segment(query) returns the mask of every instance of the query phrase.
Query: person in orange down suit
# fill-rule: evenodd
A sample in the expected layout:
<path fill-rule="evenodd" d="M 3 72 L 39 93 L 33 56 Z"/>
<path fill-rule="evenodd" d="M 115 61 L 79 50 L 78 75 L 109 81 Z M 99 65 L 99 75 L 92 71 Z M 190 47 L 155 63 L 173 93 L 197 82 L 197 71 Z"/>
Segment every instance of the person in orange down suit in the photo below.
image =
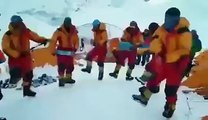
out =
<path fill-rule="evenodd" d="M 61 87 L 65 85 L 65 83 L 67 83 L 71 84 L 75 83 L 75 80 L 72 79 L 72 73 L 74 69 L 74 56 L 79 46 L 79 41 L 78 32 L 75 26 L 73 25 L 70 17 L 66 17 L 61 27 L 58 28 L 54 33 L 52 37 L 52 40 L 49 46 L 51 50 L 51 54 L 55 55 L 56 53 L 57 57 L 58 70 L 59 78 L 59 86 Z M 58 46 L 57 44 L 58 42 Z"/>
<path fill-rule="evenodd" d="M 135 79 L 131 75 L 136 63 L 137 51 L 137 47 L 143 43 L 143 37 L 137 24 L 135 21 L 131 21 L 133 22 L 130 22 L 130 26 L 125 29 L 123 35 L 119 44 L 119 48 L 114 50 L 113 53 L 116 59 L 116 65 L 115 70 L 111 73 L 109 73 L 110 76 L 116 78 L 118 77 L 119 72 L 121 68 L 121 66 L 124 66 L 125 64 L 125 59 L 129 58 L 128 59 L 128 69 L 126 73 L 126 80 L 131 80 Z"/>
<path fill-rule="evenodd" d="M 158 88 L 161 82 L 165 79 L 166 79 L 165 93 L 166 97 L 166 103 L 164 107 L 163 116 L 167 118 L 171 118 L 175 110 L 176 106 L 177 96 L 177 92 L 182 80 L 183 76 L 184 73 L 186 69 L 190 59 L 191 48 L 192 44 L 192 36 L 190 31 L 189 30 L 189 23 L 187 19 L 183 17 L 180 17 L 180 12 L 178 8 L 172 7 L 167 10 L 165 14 L 165 21 L 163 25 L 157 29 L 153 36 L 153 41 L 151 42 L 149 51 L 156 54 L 156 55 L 161 59 L 156 62 L 157 64 L 161 64 L 161 68 L 158 75 L 157 73 L 154 78 L 154 79 L 148 81 L 146 85 L 147 86 L 142 87 L 139 89 L 140 93 L 140 95 L 134 95 L 132 96 L 134 100 L 138 100 L 141 104 L 146 105 L 147 105 L 149 100 L 151 97 L 153 93 L 155 93 L 160 92 Z"/>
<path fill-rule="evenodd" d="M 105 23 L 100 22 L 98 19 L 95 19 L 92 24 L 93 25 L 93 29 L 92 30 L 94 34 L 94 41 L 93 39 L 94 48 L 88 53 L 86 57 L 87 63 L 87 64 L 86 68 L 83 68 L 82 71 L 84 72 L 91 73 L 92 65 L 92 61 L 96 56 L 97 58 L 97 63 L 99 67 L 99 71 L 98 80 L 102 80 L 103 79 L 104 69 L 104 62 L 106 57 L 107 51 L 107 43 L 108 37 Z"/>
<path fill-rule="evenodd" d="M 30 88 L 33 76 L 32 57 L 31 58 L 30 45 L 30 40 L 34 41 L 35 42 L 42 43 L 45 45 L 47 44 L 48 40 L 47 38 L 41 37 L 36 33 L 27 28 L 23 21 L 21 17 L 16 15 L 13 15 L 9 24 L 9 29 L 4 35 L 2 39 L 2 48 L 4 53 L 8 56 L 8 60 L 10 76 L 10 84 L 16 84 L 22 77 L 23 79 L 23 96 L 25 96 L 34 97 L 36 94 L 36 92 L 32 91 Z"/>

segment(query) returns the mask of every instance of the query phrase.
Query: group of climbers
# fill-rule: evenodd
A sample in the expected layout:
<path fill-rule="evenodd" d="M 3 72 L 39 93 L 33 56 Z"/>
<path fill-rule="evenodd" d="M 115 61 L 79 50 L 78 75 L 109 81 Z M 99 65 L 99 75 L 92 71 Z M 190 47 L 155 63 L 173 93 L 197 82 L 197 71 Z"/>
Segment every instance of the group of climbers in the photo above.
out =
<path fill-rule="evenodd" d="M 132 80 L 135 78 L 131 75 L 136 64 L 139 65 L 145 66 L 145 71 L 142 77 L 146 77 L 147 84 L 139 89 L 141 95 L 133 95 L 134 99 L 139 101 L 146 106 L 153 93 L 158 93 L 160 89 L 159 84 L 166 78 L 165 94 L 166 96 L 166 101 L 163 114 L 164 117 L 170 118 L 174 114 L 177 98 L 177 92 L 184 74 L 188 75 L 189 72 L 192 66 L 192 61 L 195 55 L 195 53 L 201 50 L 201 43 L 195 30 L 189 31 L 190 22 L 185 17 L 181 17 L 180 12 L 177 8 L 173 7 L 166 11 L 164 24 L 160 26 L 157 23 L 153 22 L 142 33 L 135 21 L 130 22 L 130 24 L 123 32 L 123 34 L 119 40 L 119 45 L 112 52 L 116 60 L 116 65 L 114 71 L 108 74 L 112 77 L 117 78 L 121 67 L 125 65 L 125 60 L 128 59 L 128 69 L 126 73 L 126 80 Z M 46 45 L 49 41 L 49 46 L 51 54 L 57 56 L 57 60 L 59 79 L 59 86 L 61 87 L 68 83 L 72 84 L 76 82 L 72 78 L 72 73 L 74 69 L 74 56 L 79 47 L 79 38 L 77 29 L 72 23 L 71 18 L 66 17 L 63 23 L 54 33 L 51 39 L 39 36 L 38 34 L 27 28 L 20 16 L 13 15 L 9 24 L 9 30 L 4 35 L 2 39 L 2 51 L 8 56 L 8 60 L 10 77 L 10 87 L 14 87 L 21 78 L 23 78 L 23 95 L 33 97 L 37 94 L 30 89 L 33 76 L 32 59 L 30 49 L 30 40 Z M 102 80 L 104 76 L 104 62 L 106 58 L 108 37 L 106 25 L 97 19 L 92 22 L 92 31 L 94 35 L 93 42 L 94 48 L 87 54 L 86 59 L 87 63 L 86 67 L 81 70 L 84 72 L 91 73 L 92 66 L 92 62 L 96 57 L 99 68 L 98 80 Z M 142 53 L 138 55 L 138 50 L 145 49 Z M 2 95 L 0 90 L 0 99 Z M 84 46 L 83 41 L 82 44 Z"/>

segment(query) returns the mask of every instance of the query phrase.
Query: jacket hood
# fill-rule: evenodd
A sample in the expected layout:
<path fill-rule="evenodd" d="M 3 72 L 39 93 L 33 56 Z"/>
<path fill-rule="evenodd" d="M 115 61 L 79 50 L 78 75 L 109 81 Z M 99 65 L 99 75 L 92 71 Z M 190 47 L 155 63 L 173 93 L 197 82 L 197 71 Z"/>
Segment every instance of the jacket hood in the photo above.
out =
<path fill-rule="evenodd" d="M 15 29 L 22 29 L 20 30 L 25 31 L 27 28 L 23 22 L 19 23 L 10 23 L 8 26 L 9 31 L 14 33 L 15 31 L 16 33 Z"/>
<path fill-rule="evenodd" d="M 106 30 L 106 25 L 103 23 L 101 23 L 99 27 L 99 30 Z"/>
<path fill-rule="evenodd" d="M 188 20 L 184 17 L 181 17 L 178 25 L 177 25 L 175 29 L 177 30 L 181 28 L 186 28 L 184 27 L 189 28 L 190 24 Z"/>

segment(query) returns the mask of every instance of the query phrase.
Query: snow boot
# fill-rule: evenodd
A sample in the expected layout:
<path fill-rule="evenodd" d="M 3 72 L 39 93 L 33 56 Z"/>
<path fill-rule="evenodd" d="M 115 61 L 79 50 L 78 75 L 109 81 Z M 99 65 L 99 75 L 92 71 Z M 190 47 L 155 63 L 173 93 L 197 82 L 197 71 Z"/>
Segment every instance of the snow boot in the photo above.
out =
<path fill-rule="evenodd" d="M 132 95 L 133 100 L 139 101 L 142 105 L 146 106 L 148 104 L 148 100 L 145 96 L 141 95 Z"/>
<path fill-rule="evenodd" d="M 99 67 L 99 71 L 98 80 L 102 80 L 103 78 L 104 71 L 104 67 Z"/>
<path fill-rule="evenodd" d="M 82 73 L 83 72 L 91 73 L 92 66 L 92 62 L 88 61 L 87 60 L 87 64 L 86 68 L 81 69 Z"/>
<path fill-rule="evenodd" d="M 113 71 L 115 72 L 109 73 L 109 76 L 114 77 L 116 80 L 118 76 L 118 72 L 117 72 Z"/>
<path fill-rule="evenodd" d="M 59 81 L 59 87 L 64 87 L 65 86 L 65 82 L 64 78 L 60 78 Z"/>
<path fill-rule="evenodd" d="M 164 112 L 161 114 L 166 118 L 171 118 L 175 110 L 175 106 L 177 106 L 175 104 L 171 104 L 167 102 L 166 103 L 164 107 Z"/>
<path fill-rule="evenodd" d="M 134 79 L 135 78 L 130 75 L 127 75 L 126 78 L 127 81 L 130 81 Z"/>
<path fill-rule="evenodd" d="M 87 67 L 80 70 L 83 72 L 91 73 L 91 67 L 87 66 Z"/>
<path fill-rule="evenodd" d="M 133 70 L 129 68 L 127 71 L 126 76 L 126 80 L 129 81 L 130 81 L 134 79 L 135 78 L 131 76 L 132 71 Z"/>
<path fill-rule="evenodd" d="M 23 96 L 25 97 L 26 96 L 31 97 L 35 97 L 36 96 L 36 92 L 32 91 L 30 88 L 30 86 L 24 86 L 23 89 Z"/>
<path fill-rule="evenodd" d="M 74 84 L 76 81 L 73 79 L 67 79 L 66 78 L 65 83 L 71 84 Z"/>
<path fill-rule="evenodd" d="M 2 117 L 0 117 L 0 120 L 8 120 L 6 118 Z"/>
<path fill-rule="evenodd" d="M 6 89 L 7 88 L 9 87 L 9 81 L 11 80 L 7 79 L 3 82 L 5 83 L 2 83 L 2 88 Z"/>
<path fill-rule="evenodd" d="M 104 73 L 103 72 L 99 72 L 98 79 L 99 80 L 103 80 L 103 75 Z"/>
<path fill-rule="evenodd" d="M 16 88 L 17 86 L 17 84 L 10 84 L 9 83 L 8 88 L 13 89 L 11 88 Z"/>
<path fill-rule="evenodd" d="M 145 87 L 141 87 L 140 92 L 142 93 L 139 95 L 132 95 L 133 99 L 134 100 L 139 101 L 141 104 L 146 106 L 147 105 L 150 98 L 152 94 L 152 92 L 148 89 Z"/>
<path fill-rule="evenodd" d="M 145 95 L 143 94 L 144 92 L 144 91 L 148 88 L 144 86 L 140 87 L 139 90 L 140 94 Z"/>
<path fill-rule="evenodd" d="M 67 75 L 68 76 L 64 79 L 65 81 L 63 82 L 70 84 L 74 84 L 76 81 L 73 79 L 72 78 L 71 74 Z"/>
<path fill-rule="evenodd" d="M 208 96 L 204 96 L 204 100 L 208 100 Z"/>
<path fill-rule="evenodd" d="M 116 79 L 117 79 L 121 66 L 120 65 L 116 65 L 114 72 L 110 73 L 109 72 L 109 76 L 114 77 Z"/>

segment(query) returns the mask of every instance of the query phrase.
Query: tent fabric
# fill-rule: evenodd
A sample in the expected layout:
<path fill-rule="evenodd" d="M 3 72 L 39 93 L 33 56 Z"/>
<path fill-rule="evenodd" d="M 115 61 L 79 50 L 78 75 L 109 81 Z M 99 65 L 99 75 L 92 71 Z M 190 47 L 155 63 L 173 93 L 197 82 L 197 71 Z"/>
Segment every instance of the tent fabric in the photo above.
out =
<path fill-rule="evenodd" d="M 191 76 L 186 79 L 186 80 L 181 84 L 190 88 L 195 88 L 208 87 L 208 76 L 207 78 L 208 70 L 208 50 L 205 51 L 201 53 L 195 58 L 194 63 L 197 65 L 193 67 L 191 71 Z"/>

